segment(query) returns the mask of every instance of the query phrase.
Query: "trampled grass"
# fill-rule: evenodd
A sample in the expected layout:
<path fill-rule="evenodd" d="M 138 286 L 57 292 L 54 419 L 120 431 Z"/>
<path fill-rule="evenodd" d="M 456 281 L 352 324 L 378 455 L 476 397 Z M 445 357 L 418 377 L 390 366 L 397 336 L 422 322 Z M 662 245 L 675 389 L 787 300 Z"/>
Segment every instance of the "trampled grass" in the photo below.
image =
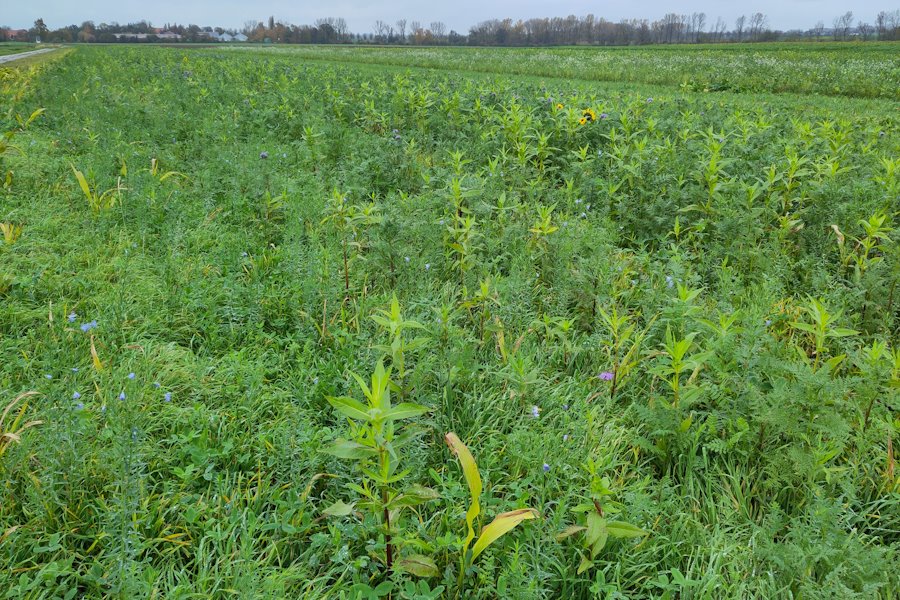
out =
<path fill-rule="evenodd" d="M 486 57 L 509 65 L 516 51 L 483 51 L 437 69 L 370 64 L 370 50 L 295 49 L 279 52 L 81 46 L 33 69 L 0 69 L 4 140 L 0 154 L 0 414 L 0 538 L 0 587 L 8 597 L 609 598 L 894 598 L 900 591 L 900 473 L 895 465 L 900 383 L 898 208 L 898 115 L 893 100 L 695 91 L 684 88 L 487 72 Z"/>

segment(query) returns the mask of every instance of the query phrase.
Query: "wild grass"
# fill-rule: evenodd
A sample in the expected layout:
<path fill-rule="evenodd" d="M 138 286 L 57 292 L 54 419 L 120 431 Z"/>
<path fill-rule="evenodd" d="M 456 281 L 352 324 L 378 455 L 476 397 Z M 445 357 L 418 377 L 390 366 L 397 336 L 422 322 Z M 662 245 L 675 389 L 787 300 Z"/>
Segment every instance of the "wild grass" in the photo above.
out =
<path fill-rule="evenodd" d="M 898 114 L 891 100 L 697 92 L 667 87 L 299 60 L 293 54 L 107 47 L 78 49 L 59 60 L 4 72 L 2 126 L 18 150 L 2 153 L 0 222 L 12 233 L 0 245 L 0 406 L 12 405 L 0 427 L 0 587 L 7 597 L 498 598 L 894 598 L 899 592 L 900 474 L 895 466 L 900 380 L 897 201 Z M 497 514 L 518 526 L 471 552 Z M 378 403 L 359 387 L 383 364 Z"/>

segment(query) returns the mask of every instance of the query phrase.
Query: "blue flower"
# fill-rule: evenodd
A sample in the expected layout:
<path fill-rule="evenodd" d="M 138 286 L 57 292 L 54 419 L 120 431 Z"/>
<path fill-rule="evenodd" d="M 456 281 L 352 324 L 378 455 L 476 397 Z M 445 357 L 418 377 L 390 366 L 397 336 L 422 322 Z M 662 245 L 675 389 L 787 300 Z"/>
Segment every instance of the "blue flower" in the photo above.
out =
<path fill-rule="evenodd" d="M 130 372 L 127 377 L 131 380 L 135 379 L 135 375 L 136 376 L 134 372 Z"/>
<path fill-rule="evenodd" d="M 532 406 L 531 413 L 532 417 L 534 418 L 538 418 L 540 413 L 540 409 L 539 407 L 535 405 L 536 406 Z"/>
<path fill-rule="evenodd" d="M 74 373 L 78 373 L 79 372 L 79 368 L 78 367 L 74 367 L 70 370 Z"/>
<path fill-rule="evenodd" d="M 164 399 L 166 402 L 170 402 L 171 400 L 171 392 L 166 392 L 164 395 Z"/>
<path fill-rule="evenodd" d="M 563 404 L 563 410 L 569 410 L 569 405 L 567 404 Z"/>
<path fill-rule="evenodd" d="M 674 284 L 674 280 L 672 276 L 668 275 L 667 275 L 665 279 L 667 287 L 672 288 Z"/>
<path fill-rule="evenodd" d="M 78 402 L 76 405 L 76 410 L 80 411 L 84 409 L 84 405 L 82 402 Z"/>
<path fill-rule="evenodd" d="M 153 385 L 154 388 L 159 389 L 161 386 L 159 382 L 154 382 Z"/>
<path fill-rule="evenodd" d="M 72 323 L 76 320 L 77 316 L 77 315 L 73 310 L 68 316 L 68 320 L 71 324 Z"/>
<path fill-rule="evenodd" d="M 72 396 L 72 397 L 74 400 L 78 400 L 81 396 L 81 394 L 77 391 L 75 391 Z"/>
<path fill-rule="evenodd" d="M 53 375 L 51 374 L 45 374 L 45 378 L 49 380 L 51 380 L 53 379 Z"/>
<path fill-rule="evenodd" d="M 564 434 L 562 439 L 563 439 L 564 442 L 568 441 L 569 437 L 569 434 Z"/>
<path fill-rule="evenodd" d="M 546 473 L 550 471 L 550 465 L 546 463 L 544 463 L 543 466 L 543 471 Z"/>
<path fill-rule="evenodd" d="M 122 391 L 119 396 L 118 395 L 119 400 L 123 401 L 126 399 L 126 395 L 125 391 Z"/>

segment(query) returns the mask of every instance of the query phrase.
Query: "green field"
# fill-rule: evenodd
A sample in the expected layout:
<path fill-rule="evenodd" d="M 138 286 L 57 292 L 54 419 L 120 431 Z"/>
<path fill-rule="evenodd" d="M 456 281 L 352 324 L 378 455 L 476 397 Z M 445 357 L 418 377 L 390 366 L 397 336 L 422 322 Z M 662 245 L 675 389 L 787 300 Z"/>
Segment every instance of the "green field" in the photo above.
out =
<path fill-rule="evenodd" d="M 476 598 L 887 599 L 900 597 L 900 231 L 900 125 L 894 45 L 604 50 L 80 47 L 27 68 L 0 68 L 0 223 L 0 596 L 7 598 Z M 758 65 L 767 51 L 780 66 L 772 71 Z"/>
<path fill-rule="evenodd" d="M 643 47 L 573 48 L 431 48 L 319 46 L 269 47 L 268 51 L 295 56 L 307 60 L 321 60 L 484 72 L 506 75 L 530 75 L 544 77 L 563 77 L 589 81 L 677 85 L 684 91 L 786 92 L 807 94 L 900 99 L 900 43 L 865 44 L 817 43 L 796 43 L 681 45 Z M 227 49 L 246 50 L 246 46 Z"/>
<path fill-rule="evenodd" d="M 36 45 L 31 44 L 12 42 L 4 42 L 0 44 L 0 56 L 30 51 L 36 49 Z"/>

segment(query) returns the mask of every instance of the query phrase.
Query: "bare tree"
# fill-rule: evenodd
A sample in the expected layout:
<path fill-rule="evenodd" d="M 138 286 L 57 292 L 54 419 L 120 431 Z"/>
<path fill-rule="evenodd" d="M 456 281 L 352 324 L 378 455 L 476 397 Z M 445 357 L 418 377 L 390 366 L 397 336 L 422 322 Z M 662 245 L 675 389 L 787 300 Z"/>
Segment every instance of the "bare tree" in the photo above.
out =
<path fill-rule="evenodd" d="M 816 37 L 817 40 L 820 40 L 824 32 L 825 27 L 824 22 L 820 20 L 816 24 L 811 30 Z"/>
<path fill-rule="evenodd" d="M 768 18 L 763 13 L 757 12 L 750 17 L 749 24 L 749 35 L 751 40 L 758 41 L 763 33 L 767 28 L 768 24 Z"/>
<path fill-rule="evenodd" d="M 848 11 L 840 16 L 835 18 L 833 23 L 834 35 L 835 39 L 845 40 L 849 37 L 849 33 L 853 23 L 853 15 L 852 11 Z"/>
<path fill-rule="evenodd" d="M 691 30 L 693 37 L 693 42 L 696 43 L 700 41 L 701 34 L 702 34 L 705 27 L 706 19 L 706 14 L 702 12 L 696 12 L 691 15 Z"/>
<path fill-rule="evenodd" d="M 398 33 L 401 43 L 405 43 L 406 39 L 406 27 L 407 23 L 406 19 L 400 19 L 396 21 Z"/>
<path fill-rule="evenodd" d="M 863 41 L 867 41 L 874 31 L 874 27 L 870 24 L 862 21 L 860 21 L 857 26 L 857 30 L 859 34 Z"/>
<path fill-rule="evenodd" d="M 390 32 L 390 28 L 388 24 L 381 20 L 376 20 L 373 30 L 376 42 L 386 42 Z"/>
<path fill-rule="evenodd" d="M 741 41 L 746 22 L 746 15 L 742 15 L 736 19 L 735 24 L 735 32 L 737 39 L 737 41 Z"/>
<path fill-rule="evenodd" d="M 440 43 L 444 40 L 446 33 L 446 26 L 443 22 L 439 21 L 434 21 L 436 22 L 431 22 L 430 27 L 432 33 L 435 38 L 436 42 Z"/>

